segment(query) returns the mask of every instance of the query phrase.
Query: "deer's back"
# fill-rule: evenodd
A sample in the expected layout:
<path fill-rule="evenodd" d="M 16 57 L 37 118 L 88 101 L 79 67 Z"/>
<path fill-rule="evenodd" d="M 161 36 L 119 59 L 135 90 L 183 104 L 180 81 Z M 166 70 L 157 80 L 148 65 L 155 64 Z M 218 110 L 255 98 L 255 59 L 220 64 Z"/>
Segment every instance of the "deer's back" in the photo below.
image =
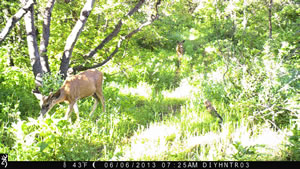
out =
<path fill-rule="evenodd" d="M 98 87 L 101 87 L 102 83 L 103 76 L 101 72 L 95 69 L 91 69 L 81 73 L 68 78 L 67 79 L 64 83 L 63 87 L 62 87 L 67 96 L 67 100 L 79 99 L 82 98 L 93 95 Z"/>

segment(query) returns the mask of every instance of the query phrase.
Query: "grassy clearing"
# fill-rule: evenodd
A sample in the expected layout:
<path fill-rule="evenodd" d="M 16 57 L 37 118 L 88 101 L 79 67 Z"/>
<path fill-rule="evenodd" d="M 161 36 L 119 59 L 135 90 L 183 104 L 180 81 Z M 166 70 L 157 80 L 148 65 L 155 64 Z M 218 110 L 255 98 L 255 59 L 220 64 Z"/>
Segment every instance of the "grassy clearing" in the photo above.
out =
<path fill-rule="evenodd" d="M 62 104 L 57 107 L 43 119 L 28 118 L 24 120 L 18 120 L 10 125 L 2 123 L 1 134 L 5 136 L 0 148 L 1 152 L 8 152 L 11 160 L 255 160 L 286 160 L 293 156 L 291 145 L 298 149 L 297 136 L 295 144 L 291 144 L 290 138 L 296 134 L 287 129 L 276 130 L 268 123 L 256 123 L 252 117 L 241 111 L 238 103 L 233 103 L 229 108 L 224 104 L 214 104 L 225 121 L 220 125 L 217 119 L 209 114 L 204 107 L 201 90 L 183 80 L 181 86 L 173 91 L 166 91 L 154 98 L 147 92 L 150 87 L 145 84 L 140 84 L 137 88 L 117 87 L 113 85 L 105 89 L 107 108 L 107 113 L 101 113 L 101 106 L 97 107 L 97 112 L 91 120 L 88 115 L 93 102 L 91 98 L 83 99 L 79 104 L 80 115 L 81 119 L 76 121 L 76 115 L 72 115 L 72 123 L 63 119 L 67 106 Z"/>
<path fill-rule="evenodd" d="M 293 134 L 287 130 L 276 131 L 271 128 L 270 124 L 256 124 L 248 118 L 243 118 L 242 115 L 233 115 L 242 117 L 236 121 L 232 120 L 230 112 L 222 114 L 226 120 L 220 127 L 216 119 L 210 116 L 204 109 L 199 107 L 197 98 L 192 98 L 192 101 L 186 104 L 180 113 L 170 116 L 159 122 L 152 123 L 146 127 L 139 128 L 129 140 L 129 144 L 117 148 L 117 150 L 121 155 L 112 159 L 114 160 L 255 160 L 284 160 L 287 152 L 286 146 L 289 137 Z"/>
<path fill-rule="evenodd" d="M 136 160 L 294 160 L 300 161 L 300 96 L 299 18 L 299 4 L 294 1 L 272 1 L 272 19 L 269 20 L 268 4 L 263 1 L 204 1 L 163 1 L 157 6 L 147 1 L 132 17 L 122 17 L 136 5 L 133 1 L 120 1 L 115 5 L 98 0 L 88 21 L 77 42 L 70 61 L 70 69 L 79 66 L 89 67 L 101 62 L 107 58 L 112 58 L 98 69 L 104 73 L 104 92 L 107 112 L 103 113 L 100 105 L 92 118 L 88 117 L 94 102 L 91 97 L 79 101 L 80 120 L 73 114 L 70 122 L 63 119 L 67 108 L 66 104 L 56 105 L 44 119 L 39 119 L 39 105 L 31 90 L 36 88 L 26 40 L 26 35 L 23 23 L 17 24 L 5 41 L 1 42 L 0 53 L 0 153 L 8 153 L 10 160 Z M 52 74 L 43 74 L 41 91 L 45 96 L 61 87 L 63 80 L 59 73 L 61 55 L 64 51 L 63 44 L 76 19 L 76 15 L 82 7 L 81 1 L 72 1 L 72 3 L 56 3 L 52 12 L 51 35 L 47 54 Z M 116 36 L 92 57 L 86 58 L 85 55 L 115 29 L 120 17 L 124 21 Z M 5 0 L 0 3 L 0 17 L 9 18 L 20 9 L 19 4 Z M 116 48 L 118 40 L 140 26 L 144 22 L 153 19 L 151 13 L 161 16 L 157 20 L 126 40 Z M 208 112 L 203 103 L 208 99 L 224 120 L 222 124 Z M 176 42 L 185 40 L 183 57 L 176 54 Z M 38 1 L 35 10 L 39 13 L 44 10 L 46 1 Z M 37 17 L 35 23 L 38 30 L 42 30 L 42 17 Z M 4 28 L 6 19 L 1 19 L 0 31 Z M 72 12 L 70 17 L 60 17 Z M 272 32 L 268 30 L 271 24 Z M 38 44 L 41 39 L 37 38 Z"/>

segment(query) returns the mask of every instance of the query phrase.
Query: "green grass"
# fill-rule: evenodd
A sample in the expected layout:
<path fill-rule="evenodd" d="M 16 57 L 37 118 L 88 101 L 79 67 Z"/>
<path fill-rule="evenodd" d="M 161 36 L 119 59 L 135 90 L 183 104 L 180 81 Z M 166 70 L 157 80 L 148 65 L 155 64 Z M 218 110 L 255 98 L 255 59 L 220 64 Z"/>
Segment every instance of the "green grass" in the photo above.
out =
<path fill-rule="evenodd" d="M 299 4 L 292 1 L 274 1 L 272 11 L 272 38 L 268 38 L 267 23 L 268 12 L 264 1 L 250 1 L 246 3 L 214 1 L 203 3 L 199 1 L 162 1 L 162 5 L 156 6 L 161 17 L 121 45 L 118 52 L 110 61 L 98 68 L 105 74 L 103 87 L 107 111 L 103 113 L 100 104 L 92 117 L 88 116 L 94 103 L 93 98 L 86 98 L 79 101 L 80 121 L 73 113 L 70 122 L 63 119 L 68 104 L 56 105 L 44 119 L 39 118 L 39 105 L 31 90 L 36 88 L 26 42 L 20 39 L 25 38 L 22 23 L 13 29 L 7 41 L 1 43 L 0 52 L 0 153 L 9 153 L 9 160 L 57 160 L 61 161 L 70 160 L 84 161 L 89 160 L 252 160 L 277 160 L 300 161 L 300 128 L 299 93 L 300 89 L 299 25 Z M 113 25 L 118 18 L 110 15 L 123 13 L 119 5 L 129 8 L 133 5 L 132 1 L 124 2 L 112 7 L 103 5 L 102 1 L 97 3 L 95 18 L 101 13 L 101 18 L 89 23 L 78 40 L 70 61 L 70 67 L 83 66 L 91 66 L 109 56 L 118 40 L 144 22 L 149 12 L 155 12 L 145 5 L 137 15 L 124 19 L 124 23 L 117 37 L 109 43 L 90 60 L 85 60 L 83 55 L 115 28 Z M 60 25 L 61 19 L 56 17 L 62 14 L 54 8 L 51 33 L 54 37 L 49 44 L 48 51 L 51 74 L 44 74 L 40 91 L 45 95 L 61 86 L 64 81 L 59 74 L 60 55 L 63 50 L 64 41 L 67 37 L 66 30 L 72 27 L 73 23 L 68 21 Z M 207 111 L 203 102 L 208 99 L 223 118 L 222 124 Z M 184 40 L 184 54 L 180 59 L 176 53 L 176 41 Z M 10 5 L 9 15 L 18 10 L 19 5 Z M 70 12 L 78 11 L 80 3 L 76 3 Z M 0 8 L 8 8 L 4 0 Z M 56 3 L 63 9 L 68 9 L 61 3 Z M 46 4 L 37 4 L 37 10 Z M 41 24 L 37 24 L 37 28 L 42 31 Z M 230 12 L 235 17 L 227 17 Z M 36 21 L 40 23 L 41 16 Z"/>
<path fill-rule="evenodd" d="M 292 134 L 287 128 L 277 131 L 268 123 L 257 123 L 249 116 L 243 112 L 237 107 L 238 103 L 233 103 L 230 109 L 224 104 L 216 103 L 215 106 L 225 121 L 219 126 L 218 120 L 206 111 L 199 90 L 192 90 L 184 96 L 169 92 L 155 96 L 139 96 L 126 93 L 128 89 L 121 88 L 117 90 L 113 87 L 107 86 L 105 90 L 107 108 L 107 112 L 103 113 L 100 105 L 92 119 L 88 116 L 92 105 L 94 101 L 90 98 L 79 101 L 80 121 L 76 119 L 75 113 L 72 117 L 72 123 L 63 119 L 67 106 L 63 104 L 57 106 L 43 119 L 29 117 L 22 120 L 18 119 L 10 125 L 3 123 L 1 129 L 2 140 L 0 148 L 0 152 L 8 153 L 10 160 L 102 160 L 255 160 L 286 160 L 290 157 L 299 158 L 292 152 L 295 149 L 289 149 L 289 139 Z M 300 146 L 297 142 L 293 146 Z M 195 86 L 188 86 L 194 89 Z"/>
<path fill-rule="evenodd" d="M 107 80 L 104 86 L 104 94 L 106 102 L 106 112 L 103 113 L 100 103 L 92 117 L 88 117 L 94 101 L 91 97 L 83 99 L 78 102 L 80 117 L 78 121 L 74 112 L 71 117 L 71 122 L 63 119 L 65 113 L 67 109 L 67 104 L 56 105 L 43 119 L 38 118 L 38 102 L 30 92 L 33 84 L 20 77 L 33 78 L 24 70 L 6 70 L 15 76 L 7 74 L 0 74 L 2 78 L 1 91 L 10 97 L 0 97 L 1 118 L 0 127 L 0 152 L 9 154 L 9 160 L 59 161 L 72 160 L 76 161 L 97 160 L 242 160 L 300 160 L 299 145 L 299 130 L 296 126 L 300 116 L 297 107 L 300 98 L 292 92 L 297 89 L 297 84 L 292 84 L 281 90 L 282 86 L 289 82 L 276 83 L 276 78 L 265 78 L 266 86 L 256 81 L 251 81 L 252 76 L 245 73 L 240 80 L 236 78 L 231 82 L 224 83 L 220 79 L 223 75 L 221 68 L 205 78 L 202 74 L 195 73 L 189 77 L 180 80 L 180 85 L 174 89 L 165 87 L 159 88 L 154 84 L 143 82 L 130 86 Z M 223 124 L 218 124 L 219 120 L 208 112 L 203 104 L 206 99 L 210 100 L 223 119 Z M 230 76 L 240 76 L 238 70 L 233 71 Z M 272 102 L 272 107 L 263 107 Z M 260 93 L 269 93 L 266 96 Z M 15 89 L 10 88 L 15 84 Z M 237 84 L 240 88 L 233 87 Z M 246 89 L 251 86 L 251 90 Z"/>

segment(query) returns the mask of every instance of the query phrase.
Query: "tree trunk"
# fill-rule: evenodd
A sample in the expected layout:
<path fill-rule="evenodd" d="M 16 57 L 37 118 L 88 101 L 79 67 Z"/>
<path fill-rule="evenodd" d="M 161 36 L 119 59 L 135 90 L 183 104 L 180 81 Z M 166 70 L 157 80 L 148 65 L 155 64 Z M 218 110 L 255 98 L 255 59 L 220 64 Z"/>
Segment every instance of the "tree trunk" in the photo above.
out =
<path fill-rule="evenodd" d="M 269 14 L 269 39 L 272 39 L 272 10 L 273 0 L 270 0 L 269 4 L 269 8 L 268 12 Z"/>
<path fill-rule="evenodd" d="M 42 69 L 40 61 L 40 55 L 39 55 L 37 43 L 36 38 L 36 33 L 34 23 L 34 6 L 32 5 L 31 7 L 25 15 L 24 17 L 26 30 L 27 34 L 27 38 L 28 50 L 30 58 L 31 64 L 33 71 L 35 79 L 35 82 L 37 87 L 42 85 L 42 81 L 41 77 L 43 72 L 42 73 Z M 26 0 L 21 0 L 22 4 L 24 5 L 26 4 Z"/>
<path fill-rule="evenodd" d="M 12 57 L 11 54 L 12 56 L 11 52 L 11 48 L 8 49 L 8 53 L 7 64 L 10 66 L 14 66 L 14 62 Z"/>
<path fill-rule="evenodd" d="M 66 42 L 66 43 L 61 61 L 60 70 L 60 74 L 65 78 L 67 77 L 67 73 L 69 66 L 70 60 L 72 56 L 72 52 L 78 38 L 84 26 L 93 7 L 95 0 L 87 0 L 81 12 L 80 17 L 73 29 Z"/>
<path fill-rule="evenodd" d="M 50 70 L 47 53 L 47 49 L 49 41 L 50 33 L 51 14 L 55 1 L 55 0 L 49 0 L 46 7 L 44 12 L 43 27 L 43 32 L 40 43 L 40 47 L 41 63 L 42 68 L 43 72 L 50 72 Z"/>

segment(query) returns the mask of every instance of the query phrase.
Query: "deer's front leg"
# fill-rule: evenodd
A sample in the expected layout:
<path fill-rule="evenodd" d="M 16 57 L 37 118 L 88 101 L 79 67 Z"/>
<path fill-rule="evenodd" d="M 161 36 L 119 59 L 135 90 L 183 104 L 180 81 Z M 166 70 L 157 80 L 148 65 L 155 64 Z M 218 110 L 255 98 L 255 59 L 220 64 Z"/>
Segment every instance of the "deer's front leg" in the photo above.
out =
<path fill-rule="evenodd" d="M 67 111 L 65 115 L 65 119 L 68 120 L 73 110 L 73 107 L 75 103 L 70 103 Z"/>

